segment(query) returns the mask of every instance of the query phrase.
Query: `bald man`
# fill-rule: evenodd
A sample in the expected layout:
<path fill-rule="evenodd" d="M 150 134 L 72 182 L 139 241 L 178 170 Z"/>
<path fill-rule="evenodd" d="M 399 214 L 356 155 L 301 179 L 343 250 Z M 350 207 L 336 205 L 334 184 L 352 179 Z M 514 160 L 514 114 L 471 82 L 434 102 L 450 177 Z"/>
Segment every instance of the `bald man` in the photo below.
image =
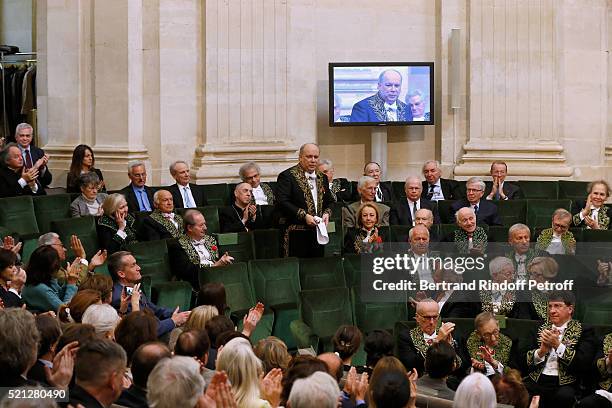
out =
<path fill-rule="evenodd" d="M 376 94 L 366 98 L 353 105 L 350 122 L 382 122 L 411 121 L 413 120 L 410 108 L 403 102 L 398 99 L 402 88 L 402 77 L 400 73 L 393 69 L 388 69 L 380 73 L 377 86 L 378 90 Z"/>
<path fill-rule="evenodd" d="M 222 233 L 237 232 L 245 232 L 262 227 L 262 217 L 257 205 L 252 203 L 252 194 L 253 188 L 249 183 L 243 182 L 236 186 L 234 192 L 234 201 L 231 206 L 225 207 L 219 210 L 219 220 Z"/>
<path fill-rule="evenodd" d="M 428 209 L 433 213 L 434 223 L 439 224 L 440 221 L 437 210 L 437 206 L 431 201 L 421 197 L 422 191 L 422 184 L 420 178 L 415 176 L 411 176 L 406 179 L 404 188 L 406 194 L 406 198 L 396 203 L 392 208 L 390 214 L 390 225 L 405 225 L 412 226 L 416 225 L 416 214 L 419 209 Z"/>
<path fill-rule="evenodd" d="M 173 195 L 168 190 L 158 190 L 153 194 L 154 210 L 150 215 L 143 218 L 142 223 L 137 232 L 140 241 L 148 241 L 175 238 L 180 237 L 183 233 L 183 220 L 181 216 L 174 213 Z"/>

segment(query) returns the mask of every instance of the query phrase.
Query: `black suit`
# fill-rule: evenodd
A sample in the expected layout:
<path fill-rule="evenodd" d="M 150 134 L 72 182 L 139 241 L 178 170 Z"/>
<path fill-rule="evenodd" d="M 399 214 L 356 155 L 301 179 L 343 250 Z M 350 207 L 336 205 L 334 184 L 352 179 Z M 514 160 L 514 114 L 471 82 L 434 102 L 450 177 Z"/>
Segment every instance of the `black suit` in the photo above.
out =
<path fill-rule="evenodd" d="M 134 191 L 131 184 L 130 184 L 119 191 L 124 195 L 128 204 L 128 208 L 129 212 L 139 212 L 140 208 L 138 202 L 138 200 Z M 154 210 L 154 205 L 153 196 L 155 191 L 152 187 L 144 186 L 145 191 L 148 198 L 151 209 Z"/>
<path fill-rule="evenodd" d="M 391 182 L 387 181 L 388 182 L 380 182 L 379 184 L 383 197 L 382 201 L 378 201 L 381 202 L 393 202 L 394 200 L 393 190 L 392 189 Z"/>
<path fill-rule="evenodd" d="M 458 181 L 441 178 L 439 180 L 443 195 L 445 200 L 455 200 L 463 198 L 459 190 L 459 185 Z M 429 185 L 427 181 L 423 181 L 422 186 L 423 190 L 421 196 L 422 198 L 427 199 L 429 191 Z"/>
<path fill-rule="evenodd" d="M 83 407 L 90 408 L 103 408 L 105 407 L 90 394 L 84 389 L 78 385 L 74 385 L 70 390 L 69 395 L 69 402 L 74 408 L 80 403 Z"/>
<path fill-rule="evenodd" d="M 481 199 L 478 204 L 477 224 L 498 225 L 502 225 L 501 219 L 498 214 L 498 210 L 496 205 L 485 199 Z M 471 207 L 471 204 L 467 200 L 463 200 L 453 203 L 451 206 L 452 213 L 454 214 L 460 209 L 464 207 Z"/>
<path fill-rule="evenodd" d="M 27 184 L 22 188 L 18 181 L 21 177 L 21 168 L 18 173 L 3 165 L 0 168 L 0 198 L 11 197 L 26 195 L 45 195 L 44 189 L 37 180 L 38 189 L 35 194 Z"/>
<path fill-rule="evenodd" d="M 115 403 L 116 404 L 122 406 L 134 408 L 148 408 L 148 404 L 146 396 L 148 391 L 134 384 L 133 384 L 127 389 L 123 390 L 119 398 Z"/>
<path fill-rule="evenodd" d="M 391 208 L 389 221 L 391 225 L 413 225 L 413 221 L 412 216 L 407 199 L 403 199 L 399 202 L 398 202 Z M 437 207 L 433 202 L 423 198 L 420 198 L 418 207 L 421 209 L 428 209 L 432 211 L 434 219 L 434 224 L 439 224 L 440 220 L 437 209 Z"/>
<path fill-rule="evenodd" d="M 204 195 L 204 192 L 201 186 L 195 184 L 189 183 L 189 187 L 195 202 L 196 207 L 200 207 L 207 206 L 208 203 Z M 184 203 L 183 197 L 179 188 L 177 184 L 173 184 L 173 185 L 166 187 L 165 190 L 169 191 L 172 195 L 175 208 L 185 208 Z"/>
<path fill-rule="evenodd" d="M 449 298 L 445 302 L 440 311 L 440 315 L 442 319 L 451 318 L 474 318 L 480 311 L 480 303 L 471 301 L 475 299 L 475 295 L 461 291 L 453 291 Z"/>
<path fill-rule="evenodd" d="M 230 206 L 224 207 L 219 209 L 219 218 L 221 233 L 238 232 L 244 232 L 262 228 L 264 224 L 263 216 L 258 205 L 257 207 L 257 213 L 254 221 L 250 217 L 246 224 L 243 224 L 241 216 L 243 210 L 238 207 L 234 204 Z"/>
<path fill-rule="evenodd" d="M 42 166 L 44 167 L 39 168 L 39 174 L 38 181 L 41 185 L 45 187 L 52 183 L 52 175 L 47 166 Z M 30 145 L 29 148 L 30 152 L 30 156 L 32 160 L 32 166 L 40 159 L 44 156 L 45 152 L 41 149 L 35 146 Z"/>
<path fill-rule="evenodd" d="M 502 187 L 504 195 L 510 200 L 515 199 L 520 199 L 524 198 L 522 192 L 522 191 L 518 185 L 508 182 L 504 182 Z M 483 196 L 485 198 L 491 193 L 492 189 L 492 182 L 486 182 L 485 192 Z M 492 198 L 495 199 L 495 197 Z"/>

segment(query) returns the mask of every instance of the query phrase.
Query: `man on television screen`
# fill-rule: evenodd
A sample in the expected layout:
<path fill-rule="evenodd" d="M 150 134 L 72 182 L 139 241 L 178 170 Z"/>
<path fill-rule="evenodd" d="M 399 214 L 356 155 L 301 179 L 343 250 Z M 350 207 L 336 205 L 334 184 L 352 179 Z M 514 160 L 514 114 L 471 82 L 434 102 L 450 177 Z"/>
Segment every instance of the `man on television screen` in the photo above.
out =
<path fill-rule="evenodd" d="M 425 112 L 426 105 L 423 94 L 420 90 L 414 90 L 407 95 L 406 100 L 406 104 L 409 106 L 413 121 L 430 121 L 430 112 Z"/>
<path fill-rule="evenodd" d="M 350 122 L 383 122 L 406 121 L 412 121 L 412 115 L 410 110 L 407 105 L 398 99 L 401 91 L 402 81 L 402 77 L 400 73 L 393 69 L 383 71 L 379 76 L 378 83 L 378 92 L 374 95 L 357 102 L 353 107 Z"/>

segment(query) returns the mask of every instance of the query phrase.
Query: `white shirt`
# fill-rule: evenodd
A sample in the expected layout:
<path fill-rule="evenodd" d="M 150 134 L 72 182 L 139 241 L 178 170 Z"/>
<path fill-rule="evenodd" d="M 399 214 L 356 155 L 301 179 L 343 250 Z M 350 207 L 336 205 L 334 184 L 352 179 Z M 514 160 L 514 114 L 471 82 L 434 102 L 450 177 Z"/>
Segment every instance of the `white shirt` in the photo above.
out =
<path fill-rule="evenodd" d="M 442 191 L 440 179 L 439 178 L 437 182 L 433 184 L 434 188 L 433 196 L 432 196 L 431 200 L 434 201 L 444 200 L 445 198 Z M 427 190 L 426 194 L 427 196 L 432 185 L 428 184 L 427 183 L 428 192 Z"/>
<path fill-rule="evenodd" d="M 407 199 L 408 204 L 411 214 L 412 224 L 414 227 L 415 223 L 415 213 L 420 209 L 419 206 L 419 201 L 412 201 L 409 199 Z"/>
<path fill-rule="evenodd" d="M 312 196 L 315 209 L 315 212 L 318 212 L 317 206 L 318 194 L 316 186 L 316 172 L 311 173 L 305 172 L 305 175 L 309 184 L 311 193 Z"/>
<path fill-rule="evenodd" d="M 397 103 L 395 102 L 391 105 L 390 105 L 385 102 L 384 104 L 385 112 L 386 110 L 387 121 L 398 121 L 397 110 Z"/>
<path fill-rule="evenodd" d="M 433 278 L 427 262 L 426 261 L 427 257 L 426 254 L 422 254 L 424 255 L 414 255 L 415 258 L 421 258 L 420 263 L 418 269 L 418 275 L 420 280 L 425 280 L 431 283 L 433 282 Z"/>
<path fill-rule="evenodd" d="M 266 196 L 260 184 L 260 185 L 257 186 L 259 187 L 253 188 L 252 193 L 254 198 L 257 205 L 268 205 L 267 197 Z"/>
<path fill-rule="evenodd" d="M 550 376 L 559 376 L 558 365 L 558 358 L 563 356 L 566 348 L 565 344 L 562 343 L 564 332 L 567 327 L 567 321 L 565 324 L 559 327 L 553 326 L 555 328 L 560 332 L 559 339 L 560 343 L 556 350 L 552 348 L 549 353 L 546 361 L 544 371 L 543 369 L 542 374 Z M 534 354 L 534 359 L 537 365 L 544 360 L 545 356 L 539 356 L 537 350 Z"/>
<path fill-rule="evenodd" d="M 175 219 L 175 214 L 173 213 L 162 213 L 162 216 L 171 222 L 175 227 L 178 231 L 179 227 L 178 223 Z M 168 214 L 171 216 L 166 216 L 166 214 Z"/>
<path fill-rule="evenodd" d="M 517 278 L 522 279 L 526 278 L 527 277 L 526 264 L 526 255 L 521 255 L 515 254 L 515 259 L 517 263 Z"/>
<path fill-rule="evenodd" d="M 589 217 L 593 220 L 598 221 L 598 213 L 600 209 L 592 206 L 591 208 L 591 212 Z M 581 210 L 579 213 L 579 217 L 581 221 L 585 218 Z M 588 230 L 589 229 L 591 228 L 587 226 Z"/>
<path fill-rule="evenodd" d="M 212 266 L 213 264 L 210 253 L 206 248 L 203 241 L 196 241 L 192 240 L 191 243 L 194 248 L 198 254 L 200 259 L 200 264 L 203 265 L 208 266 Z"/>
<path fill-rule="evenodd" d="M 439 310 L 441 311 L 446 301 L 449 299 L 453 292 L 453 290 L 448 290 L 447 292 L 446 290 L 442 298 L 437 302 L 439 306 Z"/>
<path fill-rule="evenodd" d="M 384 200 L 384 196 L 381 188 L 380 187 L 380 182 L 377 186 L 375 197 L 375 201 L 378 202 L 383 202 Z"/>
<path fill-rule="evenodd" d="M 437 334 L 435 330 L 434 333 L 431 335 L 429 335 L 425 333 L 423 333 L 423 334 L 424 339 L 427 345 L 428 341 L 429 339 L 430 341 L 429 343 L 433 344 L 437 336 Z"/>
<path fill-rule="evenodd" d="M 565 249 L 562 244 L 561 237 L 553 233 L 552 237 L 551 242 L 545 251 L 552 255 L 555 254 L 565 254 Z"/>
<path fill-rule="evenodd" d="M 413 117 L 412 121 L 425 121 L 425 117 L 423 116 L 418 118 Z"/>
<path fill-rule="evenodd" d="M 189 185 L 188 183 L 185 187 L 179 184 L 177 184 L 181 195 L 181 197 L 183 197 L 184 208 L 194 208 L 197 206 L 195 202 L 195 200 L 190 189 Z M 187 201 L 185 198 L 186 194 L 187 195 L 189 199 L 188 201 L 190 205 L 187 205 Z"/>
<path fill-rule="evenodd" d="M 89 200 L 84 198 L 86 206 L 90 215 L 97 215 L 100 207 L 100 203 L 95 199 L 92 201 Z"/>

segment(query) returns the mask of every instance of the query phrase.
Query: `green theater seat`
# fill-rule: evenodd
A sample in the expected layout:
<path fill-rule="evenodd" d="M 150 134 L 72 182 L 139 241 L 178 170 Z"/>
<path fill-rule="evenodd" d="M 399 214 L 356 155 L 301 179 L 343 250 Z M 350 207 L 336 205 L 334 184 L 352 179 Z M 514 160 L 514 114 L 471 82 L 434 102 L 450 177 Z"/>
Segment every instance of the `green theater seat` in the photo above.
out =
<path fill-rule="evenodd" d="M 42 234 L 51 231 L 51 223 L 53 220 L 69 218 L 71 216 L 70 209 L 71 200 L 70 194 L 55 194 L 57 195 L 36 196 L 33 198 L 34 210 L 39 230 Z"/>
<path fill-rule="evenodd" d="M 527 202 L 527 224 L 530 228 L 545 227 L 547 228 L 551 226 L 552 213 L 559 208 L 563 208 L 570 211 L 571 205 L 571 200 L 567 199 L 558 200 L 544 199 L 529 199 Z"/>
<path fill-rule="evenodd" d="M 154 240 L 156 241 L 139 242 L 128 245 L 128 249 L 133 255 L 141 268 L 141 275 L 151 277 L 152 284 L 156 285 L 170 281 L 172 276 L 166 240 Z"/>
<path fill-rule="evenodd" d="M 328 257 L 326 258 L 304 258 L 299 260 L 299 267 L 300 285 L 303 290 L 308 290 L 341 287 L 346 287 L 342 259 L 341 257 Z"/>
<path fill-rule="evenodd" d="M 90 216 L 73 218 L 51 221 L 51 231 L 56 232 L 60 237 L 62 242 L 68 250 L 67 257 L 68 259 L 72 259 L 74 255 L 70 245 L 70 240 L 72 235 L 77 235 L 79 238 L 86 252 L 87 256 L 89 260 L 99 249 L 99 245 L 96 228 L 96 221 L 94 217 Z"/>
<path fill-rule="evenodd" d="M 225 288 L 227 301 L 229 307 L 232 313 L 242 316 L 252 307 L 256 304 L 249 278 L 247 262 L 237 262 L 230 265 L 219 267 L 202 268 L 199 275 L 199 279 L 200 285 L 214 282 L 223 284 Z"/>
<path fill-rule="evenodd" d="M 213 234 L 215 235 L 220 248 L 219 254 L 221 255 L 227 252 L 234 258 L 235 262 L 246 262 L 255 258 L 255 249 L 254 240 L 252 232 L 240 232 L 238 233 L 233 233 Z"/>
<path fill-rule="evenodd" d="M 397 322 L 407 318 L 407 299 L 403 302 L 394 303 L 390 302 L 379 302 L 375 303 L 363 302 L 361 299 L 360 286 L 354 286 L 351 291 L 353 308 L 355 316 L 355 323 L 361 330 L 364 334 L 376 329 L 385 329 L 391 331 Z"/>
<path fill-rule="evenodd" d="M 524 198 L 529 199 L 558 199 L 558 181 L 519 181 L 515 183 L 521 188 Z"/>
<path fill-rule="evenodd" d="M 40 232 L 36 219 L 33 201 L 31 196 L 19 196 L 21 197 L 0 198 L 0 225 L 10 231 L 15 232 L 21 235 L 36 234 Z"/>

